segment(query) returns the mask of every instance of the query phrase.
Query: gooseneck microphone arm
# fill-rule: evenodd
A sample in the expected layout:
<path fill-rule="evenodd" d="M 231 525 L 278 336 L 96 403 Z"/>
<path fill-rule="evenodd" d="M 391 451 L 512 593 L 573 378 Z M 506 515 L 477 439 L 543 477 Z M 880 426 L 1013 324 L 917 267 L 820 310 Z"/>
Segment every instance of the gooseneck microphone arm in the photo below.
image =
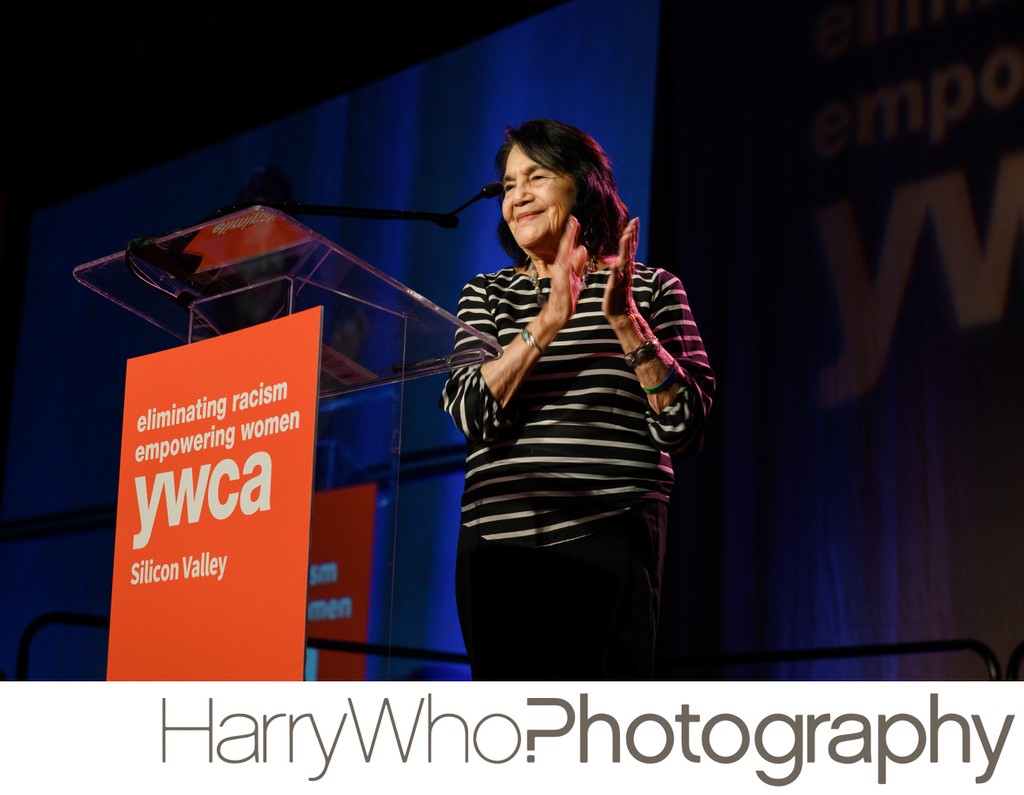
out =
<path fill-rule="evenodd" d="M 503 188 L 502 182 L 497 181 L 485 185 L 477 194 L 449 213 L 442 213 L 350 207 L 290 202 L 248 201 L 225 206 L 208 215 L 201 223 L 207 222 L 233 212 L 256 206 L 268 207 L 292 214 L 305 214 L 327 216 L 393 220 L 422 220 L 431 221 L 443 228 L 455 228 L 459 224 L 458 213 L 478 200 L 499 195 Z M 129 272 L 137 279 L 148 287 L 166 294 L 171 300 L 187 309 L 197 296 L 187 290 L 174 293 L 162 287 L 140 270 L 135 261 L 136 258 L 167 272 L 176 278 L 186 277 L 174 256 L 162 251 L 155 243 L 157 236 L 145 236 L 134 239 L 127 244 L 124 259 Z"/>
<path fill-rule="evenodd" d="M 503 184 L 500 180 L 486 184 L 474 197 L 472 197 L 447 215 L 451 216 L 455 216 L 464 209 L 478 200 L 485 198 L 491 198 L 501 194 L 503 189 Z"/>
<path fill-rule="evenodd" d="M 289 213 L 326 216 L 390 220 L 418 220 L 431 221 L 443 228 L 456 228 L 459 222 L 457 214 L 478 200 L 499 195 L 502 189 L 502 183 L 496 181 L 486 185 L 473 197 L 449 213 L 422 212 L 418 211 L 380 209 L 286 202 L 261 201 L 257 200 L 232 204 L 220 208 L 203 220 L 207 221 L 240 210 L 255 206 L 263 206 Z"/>

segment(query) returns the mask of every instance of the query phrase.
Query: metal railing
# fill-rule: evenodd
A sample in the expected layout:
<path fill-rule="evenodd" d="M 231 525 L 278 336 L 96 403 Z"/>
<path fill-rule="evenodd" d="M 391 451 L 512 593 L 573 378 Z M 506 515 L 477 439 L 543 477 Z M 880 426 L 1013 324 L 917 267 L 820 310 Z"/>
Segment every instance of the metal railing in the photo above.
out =
<path fill-rule="evenodd" d="M 737 665 L 757 665 L 860 658 L 916 655 L 937 653 L 970 652 L 977 654 L 983 660 L 989 680 L 1001 680 L 1000 665 L 994 652 L 986 645 L 974 639 L 951 639 L 946 640 L 909 642 L 795 650 L 748 652 L 699 656 L 668 658 L 657 661 L 658 670 L 662 672 L 681 669 L 711 669 Z"/>
<path fill-rule="evenodd" d="M 70 612 L 59 611 L 40 615 L 31 621 L 24 630 L 19 642 L 15 673 L 15 680 L 24 681 L 28 679 L 31 647 L 38 634 L 44 629 L 53 625 L 63 624 L 63 625 L 109 629 L 109 616 L 103 616 Z"/>
<path fill-rule="evenodd" d="M 1021 672 L 1022 664 L 1024 664 L 1024 640 L 1012 651 L 1007 667 L 1007 672 L 1006 676 L 1007 680 L 1019 680 Z"/>
<path fill-rule="evenodd" d="M 965 652 L 976 654 L 984 664 L 989 680 L 1001 680 L 1001 671 L 997 657 L 988 646 L 974 639 L 941 640 L 793 650 L 766 651 L 658 658 L 654 663 L 659 678 L 673 671 L 722 668 L 726 666 L 789 663 L 812 661 Z M 323 650 L 428 661 L 467 664 L 469 659 L 463 654 L 407 647 L 336 640 L 311 637 L 307 639 L 307 647 Z M 109 616 L 105 616 L 68 612 L 53 612 L 39 616 L 28 624 L 19 642 L 15 680 L 28 680 L 32 644 L 42 629 L 55 625 L 68 625 L 109 629 Z M 1024 641 L 1012 653 L 1007 669 L 1007 679 L 1018 679 L 1024 659 Z"/>

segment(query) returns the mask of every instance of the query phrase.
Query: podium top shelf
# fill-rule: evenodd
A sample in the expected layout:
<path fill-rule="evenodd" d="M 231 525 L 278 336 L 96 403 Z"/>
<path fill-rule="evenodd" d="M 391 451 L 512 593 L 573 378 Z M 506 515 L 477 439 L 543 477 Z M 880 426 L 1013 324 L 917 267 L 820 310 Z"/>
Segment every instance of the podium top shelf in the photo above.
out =
<path fill-rule="evenodd" d="M 482 335 L 435 304 L 278 209 L 256 205 L 163 236 L 133 240 L 123 251 L 77 266 L 72 273 L 78 282 L 188 344 L 316 306 L 324 306 L 322 394 L 327 395 L 406 378 L 437 373 L 500 356 L 502 349 L 495 339 Z M 467 342 L 454 350 L 456 330 L 465 332 Z"/>

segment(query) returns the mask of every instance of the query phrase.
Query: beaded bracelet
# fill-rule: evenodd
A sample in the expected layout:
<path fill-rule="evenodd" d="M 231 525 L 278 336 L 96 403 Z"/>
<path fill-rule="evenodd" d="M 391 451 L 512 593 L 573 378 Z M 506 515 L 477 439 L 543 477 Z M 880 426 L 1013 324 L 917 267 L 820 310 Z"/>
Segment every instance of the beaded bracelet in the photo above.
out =
<path fill-rule="evenodd" d="M 525 327 L 523 327 L 520 335 L 522 339 L 526 344 L 535 349 L 540 353 L 544 353 L 542 349 L 536 341 L 532 333 Z"/>
<path fill-rule="evenodd" d="M 660 344 L 656 337 L 652 336 L 643 340 L 638 346 L 624 355 L 624 360 L 628 367 L 635 369 L 638 365 L 658 357 L 661 350 Z"/>
<path fill-rule="evenodd" d="M 662 382 L 652 387 L 648 387 L 641 385 L 642 389 L 648 394 L 657 394 L 667 389 L 681 375 L 678 367 L 673 365 Z"/>

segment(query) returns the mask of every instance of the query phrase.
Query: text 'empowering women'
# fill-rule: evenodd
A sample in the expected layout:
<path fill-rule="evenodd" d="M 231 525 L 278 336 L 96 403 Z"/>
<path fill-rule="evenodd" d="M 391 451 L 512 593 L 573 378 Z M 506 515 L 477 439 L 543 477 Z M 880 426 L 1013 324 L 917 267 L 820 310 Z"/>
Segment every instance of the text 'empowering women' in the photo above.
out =
<path fill-rule="evenodd" d="M 143 438 L 133 447 L 135 463 L 163 462 L 216 450 L 232 452 L 239 443 L 255 442 L 297 429 L 301 426 L 301 411 L 294 409 L 280 410 L 280 404 L 288 402 L 288 381 L 267 384 L 261 381 L 251 389 L 214 397 L 203 395 L 190 402 L 151 407 L 136 418 L 135 429 Z M 134 479 L 141 526 L 133 539 L 133 548 L 140 549 L 149 543 L 159 508 L 166 505 L 168 525 L 173 527 L 185 521 L 193 525 L 199 521 L 206 507 L 214 519 L 225 519 L 239 509 L 246 515 L 269 509 L 272 465 L 269 453 L 258 450 L 250 453 L 241 464 L 229 454 L 216 463 L 207 461 L 197 467 L 181 466 L 158 472 L 150 478 L 141 474 Z"/>

